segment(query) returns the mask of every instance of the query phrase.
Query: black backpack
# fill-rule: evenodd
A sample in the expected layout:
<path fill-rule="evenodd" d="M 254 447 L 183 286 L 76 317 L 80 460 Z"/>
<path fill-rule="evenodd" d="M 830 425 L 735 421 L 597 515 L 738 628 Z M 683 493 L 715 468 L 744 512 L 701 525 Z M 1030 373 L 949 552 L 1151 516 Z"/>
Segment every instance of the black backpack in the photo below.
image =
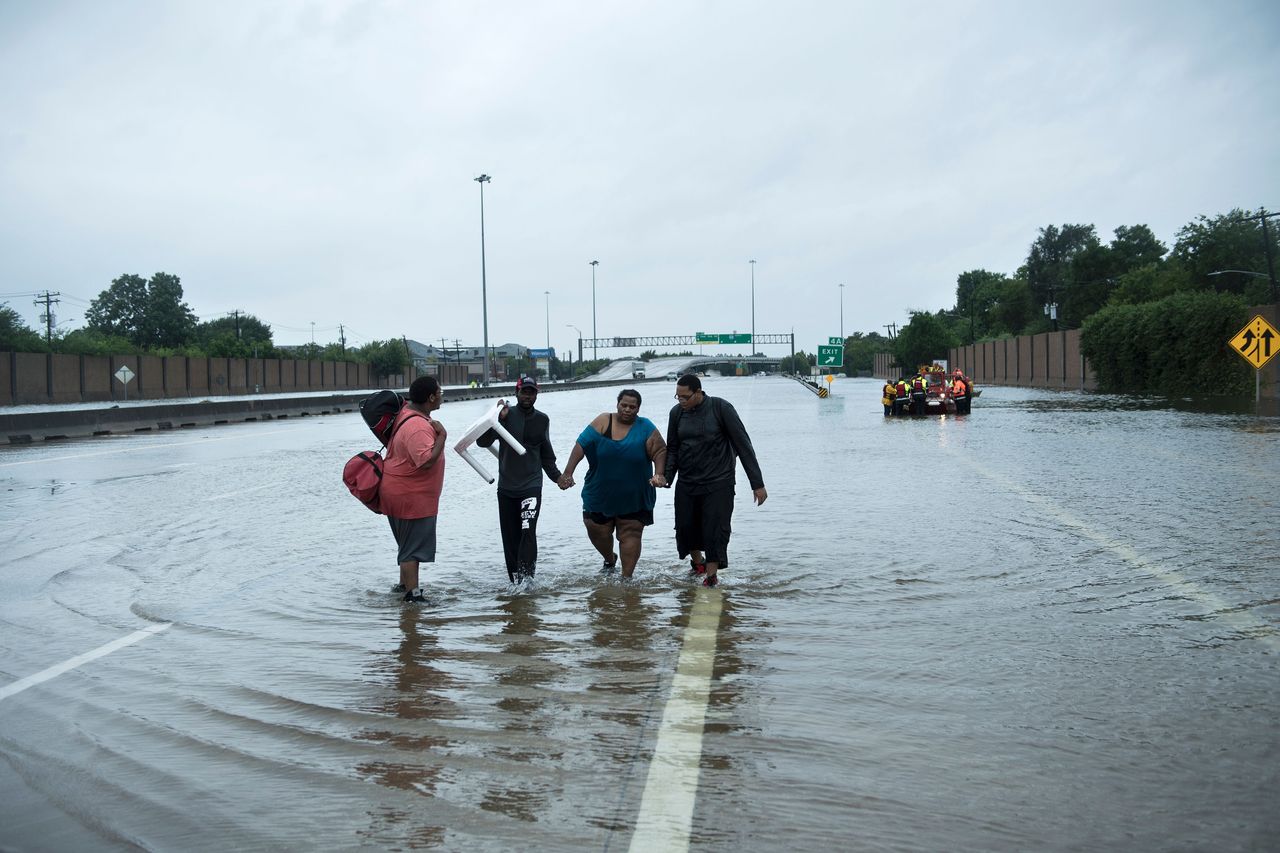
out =
<path fill-rule="evenodd" d="M 398 393 L 390 390 L 381 390 L 359 402 L 359 406 L 362 417 L 376 438 L 385 446 L 389 444 L 394 420 L 405 404 L 405 398 Z"/>

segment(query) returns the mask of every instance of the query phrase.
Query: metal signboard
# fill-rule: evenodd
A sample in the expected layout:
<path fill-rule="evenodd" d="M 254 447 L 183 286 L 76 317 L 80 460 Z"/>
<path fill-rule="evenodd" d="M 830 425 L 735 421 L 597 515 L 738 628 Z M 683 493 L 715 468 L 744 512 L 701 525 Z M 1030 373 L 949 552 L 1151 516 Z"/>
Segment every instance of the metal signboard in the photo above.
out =
<path fill-rule="evenodd" d="M 1229 341 L 1230 346 L 1255 368 L 1260 369 L 1272 359 L 1280 348 L 1280 333 L 1261 315 L 1257 315 Z"/>
<path fill-rule="evenodd" d="M 820 346 L 818 348 L 818 357 L 817 362 L 819 367 L 843 367 L 843 347 L 839 346 Z"/>
<path fill-rule="evenodd" d="M 844 340 L 840 337 L 832 336 L 828 338 L 828 343 L 831 345 L 843 346 Z"/>
<path fill-rule="evenodd" d="M 751 333 L 738 334 L 720 334 L 718 337 L 718 343 L 725 344 L 746 344 L 751 343 Z"/>

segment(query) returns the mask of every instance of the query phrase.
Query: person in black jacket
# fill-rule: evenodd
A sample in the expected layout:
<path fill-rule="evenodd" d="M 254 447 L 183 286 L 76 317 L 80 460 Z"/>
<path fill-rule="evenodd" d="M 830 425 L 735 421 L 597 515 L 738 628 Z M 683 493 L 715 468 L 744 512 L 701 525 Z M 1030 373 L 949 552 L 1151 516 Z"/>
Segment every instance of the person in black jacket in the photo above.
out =
<path fill-rule="evenodd" d="M 511 581 L 516 584 L 535 575 L 537 555 L 536 525 L 542 506 L 542 474 L 555 483 L 561 476 L 549 436 L 549 417 L 534 408 L 539 388 L 533 378 L 525 377 L 517 382 L 517 406 L 511 409 L 503 400 L 503 410 L 498 416 L 504 427 L 527 449 L 524 455 L 519 454 L 504 442 L 499 442 L 498 468 L 499 472 L 497 491 L 500 529 L 508 574 Z M 499 439 L 495 430 L 488 430 L 477 439 L 477 444 L 486 448 Z"/>
<path fill-rule="evenodd" d="M 768 496 L 751 441 L 734 407 L 725 400 L 705 395 L 697 375 L 687 374 L 678 380 L 676 390 L 677 405 L 670 411 L 667 435 L 667 455 L 663 479 L 655 484 L 669 487 L 676 482 L 674 505 L 676 541 L 680 558 L 691 556 L 693 574 L 704 576 L 703 585 L 716 587 L 718 570 L 728 564 L 727 549 L 730 536 L 735 484 L 735 457 L 741 460 L 757 505 L 762 505 Z"/>

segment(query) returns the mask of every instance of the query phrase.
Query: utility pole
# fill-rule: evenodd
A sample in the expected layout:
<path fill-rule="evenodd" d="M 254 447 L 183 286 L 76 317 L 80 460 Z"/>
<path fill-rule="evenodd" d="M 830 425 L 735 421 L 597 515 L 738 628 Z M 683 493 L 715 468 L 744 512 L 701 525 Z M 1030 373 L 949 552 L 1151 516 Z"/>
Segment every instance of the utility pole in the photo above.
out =
<path fill-rule="evenodd" d="M 1245 217 L 1243 221 L 1260 221 L 1262 226 L 1271 292 L 1272 303 L 1280 303 L 1280 289 L 1278 289 L 1274 262 L 1272 242 L 1269 233 L 1268 218 L 1278 215 L 1273 212 L 1267 212 L 1264 208 L 1260 208 L 1257 215 L 1250 217 Z"/>
<path fill-rule="evenodd" d="M 238 341 L 241 337 L 240 316 L 243 312 L 238 309 L 230 313 L 234 316 L 236 338 Z"/>
<path fill-rule="evenodd" d="M 341 352 L 345 358 L 345 334 L 344 325 L 340 323 L 339 330 L 340 328 L 340 340 Z"/>
<path fill-rule="evenodd" d="M 44 304 L 43 318 L 46 325 L 46 342 L 51 348 L 51 340 L 53 321 L 52 305 L 61 301 L 52 297 L 60 296 L 60 292 L 50 292 L 46 290 L 42 296 L 35 300 L 33 304 L 38 306 Z"/>

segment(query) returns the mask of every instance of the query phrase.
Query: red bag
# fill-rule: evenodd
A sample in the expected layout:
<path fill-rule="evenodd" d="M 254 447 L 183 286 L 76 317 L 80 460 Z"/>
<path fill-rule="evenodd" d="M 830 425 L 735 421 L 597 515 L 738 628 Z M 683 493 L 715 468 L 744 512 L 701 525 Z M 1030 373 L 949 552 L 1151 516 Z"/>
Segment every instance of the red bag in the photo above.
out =
<path fill-rule="evenodd" d="M 365 451 L 355 455 L 344 465 L 343 480 L 350 492 L 373 512 L 381 514 L 379 503 L 379 491 L 383 475 L 384 460 L 377 451 Z"/>
<path fill-rule="evenodd" d="M 381 514 L 379 495 L 385 461 L 379 451 L 363 451 L 352 457 L 345 465 L 343 471 L 343 481 L 351 493 L 373 512 Z M 397 427 L 393 417 L 391 422 L 387 423 L 384 430 L 388 447 Z M 421 415 L 413 414 L 399 422 L 401 424 L 413 417 L 421 417 Z"/>

